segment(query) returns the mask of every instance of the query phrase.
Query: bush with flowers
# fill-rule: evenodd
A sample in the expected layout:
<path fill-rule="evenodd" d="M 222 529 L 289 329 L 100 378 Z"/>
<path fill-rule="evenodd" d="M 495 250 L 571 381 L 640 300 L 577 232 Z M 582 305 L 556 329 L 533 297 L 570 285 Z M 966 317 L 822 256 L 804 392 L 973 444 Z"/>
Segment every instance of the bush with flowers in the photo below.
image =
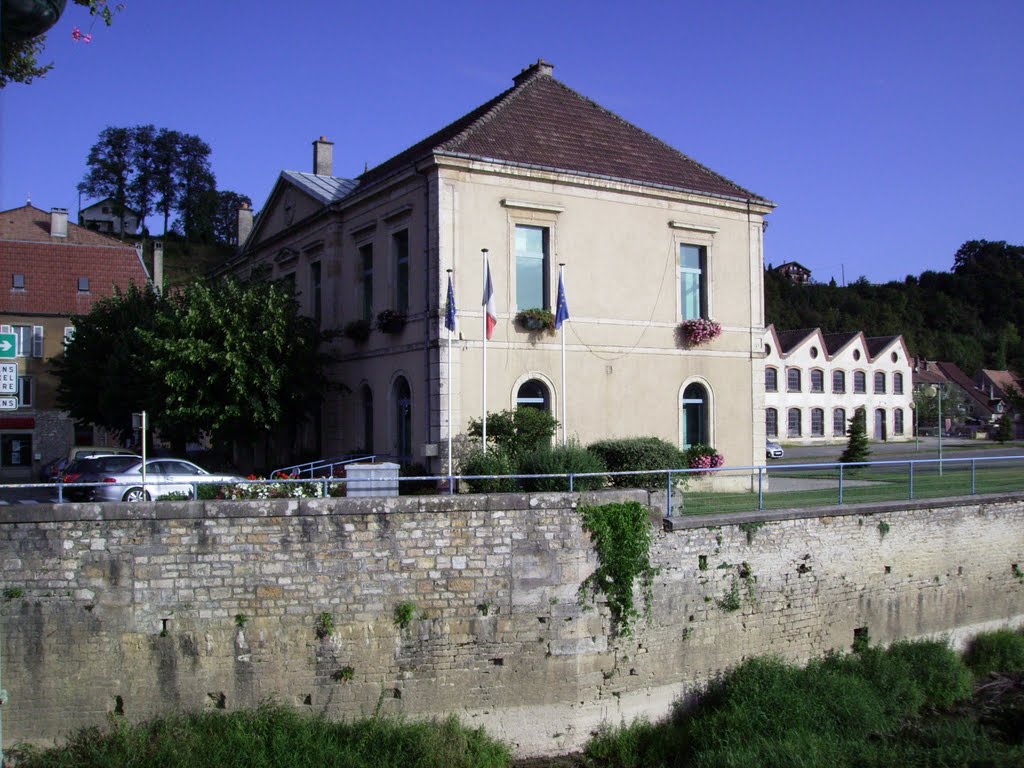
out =
<path fill-rule="evenodd" d="M 690 346 L 695 346 L 707 343 L 718 337 L 722 331 L 721 323 L 708 319 L 699 318 L 684 321 L 677 329 L 682 342 Z"/>
<path fill-rule="evenodd" d="M 712 447 L 704 444 L 698 444 L 689 448 L 686 452 L 686 458 L 687 466 L 692 469 L 705 470 L 712 470 L 723 466 L 725 462 L 725 457 Z M 708 471 L 693 473 L 698 475 L 711 474 Z"/>
<path fill-rule="evenodd" d="M 223 498 L 234 500 L 255 500 L 293 498 L 322 498 L 324 494 L 324 483 L 320 481 L 300 481 L 297 473 L 289 474 L 277 472 L 269 480 L 252 474 L 246 478 L 248 482 L 225 487 Z M 342 483 L 329 483 L 328 494 L 332 496 L 342 494 Z"/>

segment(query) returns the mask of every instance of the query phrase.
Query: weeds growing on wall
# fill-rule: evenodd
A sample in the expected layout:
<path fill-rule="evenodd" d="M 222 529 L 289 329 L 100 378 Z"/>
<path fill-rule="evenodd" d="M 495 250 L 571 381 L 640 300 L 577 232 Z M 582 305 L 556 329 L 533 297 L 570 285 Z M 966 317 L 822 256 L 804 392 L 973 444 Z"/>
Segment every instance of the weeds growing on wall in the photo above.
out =
<path fill-rule="evenodd" d="M 657 570 L 650 564 L 651 524 L 646 510 L 638 501 L 581 507 L 583 528 L 591 537 L 599 562 L 597 569 L 582 584 L 579 591 L 581 599 L 593 598 L 597 593 L 603 594 L 611 613 L 613 633 L 631 637 L 634 622 L 640 615 L 634 596 L 635 583 L 639 582 L 646 612 L 650 609 L 652 598 L 652 582 Z"/>

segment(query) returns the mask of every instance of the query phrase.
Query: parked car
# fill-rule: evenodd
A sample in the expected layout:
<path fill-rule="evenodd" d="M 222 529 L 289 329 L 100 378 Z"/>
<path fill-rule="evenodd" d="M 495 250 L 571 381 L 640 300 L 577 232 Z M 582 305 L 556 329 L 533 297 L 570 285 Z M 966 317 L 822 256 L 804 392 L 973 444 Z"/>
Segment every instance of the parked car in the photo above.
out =
<path fill-rule="evenodd" d="M 62 475 L 69 463 L 67 456 L 61 456 L 45 464 L 40 471 L 39 478 L 41 482 L 48 483 L 56 482 Z"/>
<path fill-rule="evenodd" d="M 115 454 L 91 456 L 74 460 L 62 472 L 60 480 L 67 485 L 62 489 L 62 496 L 69 501 L 88 501 L 93 498 L 95 487 L 84 483 L 103 482 L 110 473 L 116 473 L 141 462 L 141 456 L 133 455 Z"/>
<path fill-rule="evenodd" d="M 770 440 L 766 440 L 766 458 L 784 458 L 784 451 L 781 445 L 777 441 Z"/>
<path fill-rule="evenodd" d="M 87 465 L 71 483 L 101 483 L 86 488 L 89 500 L 102 501 L 140 501 L 158 499 L 169 494 L 182 494 L 189 498 L 193 496 L 196 484 L 229 484 L 244 481 L 242 477 L 236 475 L 211 473 L 195 464 L 182 459 L 168 458 L 149 459 L 145 462 L 146 470 L 145 485 L 142 476 L 143 460 L 139 457 L 109 457 L 102 457 Z"/>
<path fill-rule="evenodd" d="M 67 459 L 69 463 L 81 459 L 97 456 L 123 455 L 138 456 L 137 450 L 117 447 L 91 446 L 74 446 L 69 449 Z"/>

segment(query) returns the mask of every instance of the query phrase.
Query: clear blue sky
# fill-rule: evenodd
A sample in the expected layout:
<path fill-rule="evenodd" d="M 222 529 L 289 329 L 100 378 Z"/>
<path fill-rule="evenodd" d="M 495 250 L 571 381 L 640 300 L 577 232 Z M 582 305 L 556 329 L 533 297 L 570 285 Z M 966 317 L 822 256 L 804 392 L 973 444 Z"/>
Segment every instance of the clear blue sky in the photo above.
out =
<path fill-rule="evenodd" d="M 311 142 L 322 134 L 335 141 L 335 174 L 355 176 L 509 87 L 514 74 L 540 57 L 552 62 L 559 80 L 757 194 L 777 202 L 766 236 L 766 262 L 799 261 L 813 270 L 815 279 L 889 281 L 927 270 L 950 270 L 957 246 L 972 238 L 1024 243 L 1024 8 L 1023 0 L 830 3 L 804 2 L 532 2 L 370 2 L 250 0 L 129 0 L 109 30 L 72 4 L 50 35 L 45 56 L 57 66 L 45 79 L 0 90 L 0 207 L 22 206 L 28 195 L 36 207 L 76 209 L 87 153 L 103 127 L 149 123 L 199 135 L 211 145 L 218 187 L 248 194 L 259 209 L 281 169 L 311 171 Z M 94 34 L 90 45 L 71 40 L 75 25 Z"/>

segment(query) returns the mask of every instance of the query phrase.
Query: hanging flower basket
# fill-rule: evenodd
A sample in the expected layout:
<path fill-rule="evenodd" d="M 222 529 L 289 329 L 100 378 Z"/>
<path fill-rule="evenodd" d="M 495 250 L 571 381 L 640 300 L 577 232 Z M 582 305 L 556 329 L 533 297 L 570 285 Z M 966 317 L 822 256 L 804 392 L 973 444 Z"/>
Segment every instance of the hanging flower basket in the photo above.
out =
<path fill-rule="evenodd" d="M 529 308 L 521 311 L 517 313 L 514 320 L 516 325 L 522 329 L 530 332 L 545 331 L 550 332 L 554 330 L 554 323 L 555 319 L 553 313 L 549 310 L 538 308 Z"/>
<path fill-rule="evenodd" d="M 342 335 L 358 344 L 365 343 L 370 335 L 371 329 L 370 322 L 364 319 L 357 319 L 346 323 L 342 330 Z"/>
<path fill-rule="evenodd" d="M 709 342 L 720 336 L 722 329 L 721 324 L 712 320 L 699 318 L 685 321 L 679 325 L 677 331 L 680 341 L 687 346 L 698 346 Z"/>
<path fill-rule="evenodd" d="M 398 311 L 389 309 L 379 313 L 377 317 L 377 329 L 385 333 L 392 334 L 400 333 L 404 329 L 407 320 L 406 315 Z"/>

